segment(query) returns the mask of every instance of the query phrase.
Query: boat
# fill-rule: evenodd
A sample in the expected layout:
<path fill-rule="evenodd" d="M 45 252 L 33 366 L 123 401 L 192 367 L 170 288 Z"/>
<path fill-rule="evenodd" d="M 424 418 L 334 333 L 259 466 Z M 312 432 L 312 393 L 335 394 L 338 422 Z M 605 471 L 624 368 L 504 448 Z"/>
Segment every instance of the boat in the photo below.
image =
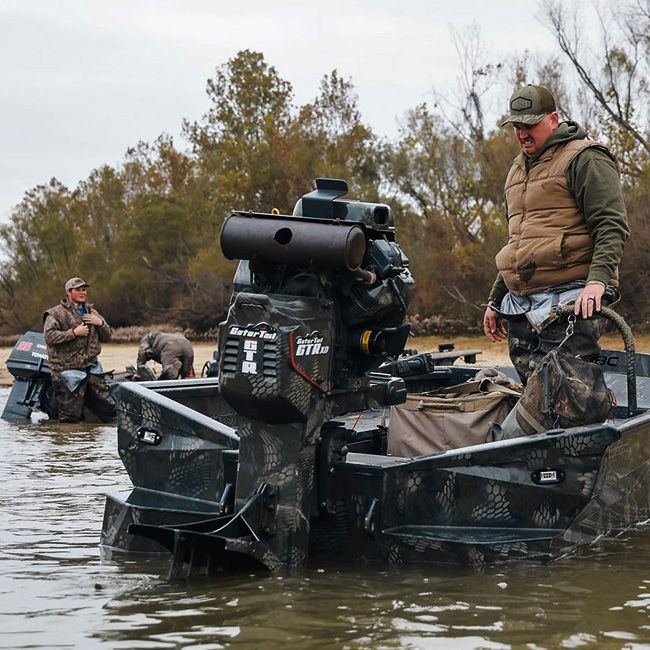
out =
<path fill-rule="evenodd" d="M 47 346 L 42 332 L 29 330 L 20 336 L 6 360 L 7 371 L 14 377 L 6 403 L 0 415 L 0 419 L 11 422 L 29 422 L 35 413 L 41 413 L 54 421 L 57 417 L 56 403 L 53 396 Z M 108 383 L 141 380 L 134 367 L 129 367 L 124 370 L 110 370 L 104 374 Z M 84 408 L 84 422 L 102 422 L 88 408 Z"/>
<path fill-rule="evenodd" d="M 272 572 L 324 559 L 400 564 L 433 562 L 494 563 L 520 558 L 545 561 L 617 531 L 645 522 L 650 516 L 650 417 L 645 396 L 650 374 L 650 355 L 635 353 L 633 337 L 624 321 L 610 309 L 602 309 L 622 334 L 626 351 L 603 351 L 599 361 L 616 402 L 605 422 L 553 429 L 511 439 L 493 440 L 407 457 L 387 454 L 391 415 L 408 397 L 473 381 L 481 367 L 468 363 L 450 365 L 431 352 L 400 357 L 409 333 L 406 311 L 414 287 L 407 259 L 397 244 L 389 206 L 344 200 L 347 184 L 339 179 L 316 179 L 316 190 L 302 197 L 292 215 L 234 212 L 225 219 L 220 236 L 224 256 L 239 260 L 227 319 L 219 326 L 218 376 L 177 382 L 123 382 L 110 387 L 117 404 L 118 451 L 133 487 L 107 494 L 100 544 L 105 556 L 115 558 L 121 553 L 170 553 L 169 578 L 254 568 Z M 514 368 L 496 369 L 516 380 Z"/>

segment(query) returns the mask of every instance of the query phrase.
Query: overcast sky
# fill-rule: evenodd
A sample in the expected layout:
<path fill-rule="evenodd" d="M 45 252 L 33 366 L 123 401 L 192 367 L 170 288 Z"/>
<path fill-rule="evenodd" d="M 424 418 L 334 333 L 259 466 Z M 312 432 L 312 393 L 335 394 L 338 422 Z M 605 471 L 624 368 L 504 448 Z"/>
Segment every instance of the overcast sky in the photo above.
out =
<path fill-rule="evenodd" d="M 393 136 L 397 130 L 397 120 L 418 103 L 431 98 L 433 89 L 452 90 L 460 68 L 452 34 L 475 22 L 491 57 L 528 49 L 543 55 L 554 49 L 552 37 L 535 17 L 539 12 L 539 0 L 375 0 L 321 2 L 270 0 L 0 0 L 0 140 L 2 151 L 0 170 L 0 220 L 5 220 L 27 190 L 55 176 L 71 189 L 100 164 L 119 165 L 127 148 L 141 140 L 150 141 L 164 132 L 178 136 L 183 118 L 198 119 L 209 107 L 204 86 L 216 67 L 246 48 L 261 51 L 282 77 L 292 83 L 297 103 L 309 101 L 316 95 L 320 79 L 333 69 L 354 82 L 363 116 L 379 135 Z"/>

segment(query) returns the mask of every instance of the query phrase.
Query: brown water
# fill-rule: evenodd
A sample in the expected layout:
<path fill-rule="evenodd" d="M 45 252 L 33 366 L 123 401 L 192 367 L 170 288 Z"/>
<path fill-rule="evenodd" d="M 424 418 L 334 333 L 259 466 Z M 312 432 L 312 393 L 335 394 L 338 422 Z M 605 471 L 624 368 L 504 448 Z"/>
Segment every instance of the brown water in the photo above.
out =
<path fill-rule="evenodd" d="M 393 568 L 316 566 L 294 574 L 272 577 L 261 574 L 214 579 L 200 578 L 172 584 L 165 582 L 166 560 L 127 558 L 102 560 L 98 546 L 105 491 L 129 485 L 117 456 L 115 428 L 30 423 L 22 426 L 0 421 L 0 648 L 202 648 L 388 648 L 528 648 L 650 648 L 650 529 L 633 531 L 578 556 L 574 555 L 547 565 L 520 563 L 482 570 L 458 567 Z M 10 390 L 0 389 L 0 411 Z"/>

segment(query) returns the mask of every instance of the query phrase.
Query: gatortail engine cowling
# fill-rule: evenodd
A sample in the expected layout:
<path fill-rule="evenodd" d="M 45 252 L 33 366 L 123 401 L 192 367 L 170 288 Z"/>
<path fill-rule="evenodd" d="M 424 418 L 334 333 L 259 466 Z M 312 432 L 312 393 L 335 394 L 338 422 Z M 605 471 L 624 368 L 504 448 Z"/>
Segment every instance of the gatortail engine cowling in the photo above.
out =
<path fill-rule="evenodd" d="M 220 326 L 220 392 L 237 411 L 266 422 L 294 422 L 306 420 L 316 399 L 333 391 L 355 391 L 369 382 L 366 373 L 379 367 L 389 357 L 399 356 L 410 332 L 404 316 L 414 288 L 406 257 L 395 242 L 392 215 L 389 206 L 340 199 L 347 191 L 347 182 L 333 179 L 316 179 L 316 190 L 299 199 L 293 216 L 236 211 L 225 220 L 221 233 L 221 249 L 227 258 L 241 260 L 235 277 L 233 299 L 226 322 Z"/>

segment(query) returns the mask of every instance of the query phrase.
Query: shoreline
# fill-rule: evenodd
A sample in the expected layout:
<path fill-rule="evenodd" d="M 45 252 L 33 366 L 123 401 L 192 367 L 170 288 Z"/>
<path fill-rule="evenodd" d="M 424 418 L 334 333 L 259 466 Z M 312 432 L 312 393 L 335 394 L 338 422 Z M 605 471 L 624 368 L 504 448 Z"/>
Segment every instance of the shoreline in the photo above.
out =
<path fill-rule="evenodd" d="M 408 340 L 406 347 L 421 352 L 437 352 L 439 345 L 453 343 L 455 351 L 470 350 L 481 350 L 477 357 L 477 365 L 484 366 L 509 365 L 508 351 L 506 342 L 492 343 L 482 336 L 440 338 L 435 336 L 413 337 Z M 136 343 L 110 343 L 102 345 L 102 352 L 99 358 L 105 370 L 123 371 L 128 365 L 135 365 L 138 348 Z M 213 354 L 217 347 L 216 342 L 197 343 L 193 343 L 194 353 L 194 368 L 197 376 L 200 376 L 205 363 L 213 360 Z M 0 387 L 12 386 L 13 377 L 6 368 L 6 361 L 14 347 L 1 346 L 0 351 Z M 623 346 L 620 336 L 608 334 L 601 338 L 602 347 L 615 350 L 622 350 Z M 636 338 L 638 352 L 650 348 L 650 335 L 643 335 Z"/>
<path fill-rule="evenodd" d="M 102 350 L 99 359 L 106 371 L 123 371 L 129 365 L 135 365 L 139 346 L 137 343 L 130 344 L 126 343 L 107 343 L 102 345 Z M 195 371 L 198 377 L 206 362 L 213 360 L 213 353 L 216 349 L 216 343 L 193 343 L 194 353 L 194 366 Z M 7 387 L 12 385 L 13 377 L 6 368 L 6 361 L 14 347 L 0 347 L 0 387 Z M 161 365 L 149 361 L 149 365 L 158 365 L 159 370 Z"/>

